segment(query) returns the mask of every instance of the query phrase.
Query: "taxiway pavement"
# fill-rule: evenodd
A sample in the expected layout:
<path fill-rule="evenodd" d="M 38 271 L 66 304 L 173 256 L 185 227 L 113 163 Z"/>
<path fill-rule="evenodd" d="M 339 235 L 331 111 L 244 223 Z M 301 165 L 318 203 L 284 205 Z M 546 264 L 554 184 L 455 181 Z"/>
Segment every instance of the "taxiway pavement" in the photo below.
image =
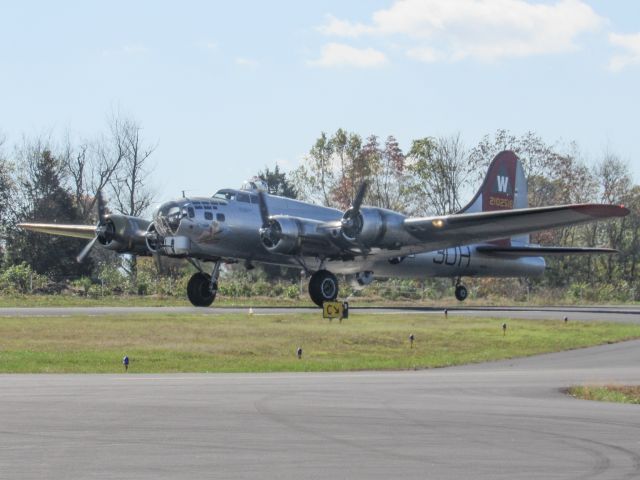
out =
<path fill-rule="evenodd" d="M 640 477 L 640 406 L 575 400 L 560 392 L 571 384 L 599 382 L 640 383 L 640 340 L 554 354 L 462 367 L 416 371 L 311 374 L 39 375 L 0 375 L 0 477 L 14 479 L 125 478 L 148 479 L 180 478 L 347 479 L 429 478 L 442 479 L 558 479 L 589 478 L 619 479 Z"/>

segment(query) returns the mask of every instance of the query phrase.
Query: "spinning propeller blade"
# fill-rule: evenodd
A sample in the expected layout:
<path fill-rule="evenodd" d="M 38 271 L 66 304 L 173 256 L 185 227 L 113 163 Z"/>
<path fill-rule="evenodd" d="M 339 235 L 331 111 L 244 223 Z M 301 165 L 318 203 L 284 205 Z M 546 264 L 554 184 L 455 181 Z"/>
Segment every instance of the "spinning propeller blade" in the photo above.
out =
<path fill-rule="evenodd" d="M 350 239 L 355 240 L 356 237 L 360 232 L 362 228 L 362 220 L 360 215 L 360 211 L 368 186 L 367 182 L 363 181 L 360 185 L 352 203 L 352 205 L 345 213 L 341 221 L 342 232 Z"/>
<path fill-rule="evenodd" d="M 360 185 L 357 192 L 352 204 L 352 209 L 356 212 L 358 212 L 361 206 L 365 196 L 368 187 L 368 183 L 364 180 Z"/>
<path fill-rule="evenodd" d="M 103 190 L 99 190 L 97 193 L 97 201 L 98 215 L 99 223 L 101 224 L 105 220 L 105 216 L 108 212 L 108 209 L 106 204 L 106 200 L 102 191 Z"/>
<path fill-rule="evenodd" d="M 76 259 L 78 263 L 82 263 L 91 250 L 98 239 L 98 237 L 96 236 L 86 244 L 86 245 L 80 253 L 76 258 Z"/>
<path fill-rule="evenodd" d="M 268 208 L 266 202 L 266 195 L 264 191 L 260 190 L 258 192 L 259 208 L 260 214 L 262 221 L 262 227 L 265 228 L 269 227 L 270 223 L 269 222 L 269 215 Z"/>
<path fill-rule="evenodd" d="M 98 190 L 97 195 L 98 223 L 96 227 L 96 235 L 93 239 L 89 241 L 80 253 L 76 258 L 78 263 L 82 263 L 88 255 L 94 246 L 97 240 L 99 235 L 104 231 L 104 222 L 106 217 L 107 211 L 106 201 L 103 194 L 102 190 Z"/>

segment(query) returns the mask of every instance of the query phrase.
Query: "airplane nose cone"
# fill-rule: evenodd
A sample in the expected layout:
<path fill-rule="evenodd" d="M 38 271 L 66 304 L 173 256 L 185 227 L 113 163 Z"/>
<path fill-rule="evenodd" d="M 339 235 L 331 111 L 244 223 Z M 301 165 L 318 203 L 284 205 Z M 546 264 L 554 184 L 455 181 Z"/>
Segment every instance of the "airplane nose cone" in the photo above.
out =
<path fill-rule="evenodd" d="M 179 227 L 182 219 L 187 216 L 186 208 L 182 204 L 181 202 L 172 201 L 166 202 L 161 205 L 154 214 L 154 221 L 157 231 L 163 234 L 175 234 Z"/>

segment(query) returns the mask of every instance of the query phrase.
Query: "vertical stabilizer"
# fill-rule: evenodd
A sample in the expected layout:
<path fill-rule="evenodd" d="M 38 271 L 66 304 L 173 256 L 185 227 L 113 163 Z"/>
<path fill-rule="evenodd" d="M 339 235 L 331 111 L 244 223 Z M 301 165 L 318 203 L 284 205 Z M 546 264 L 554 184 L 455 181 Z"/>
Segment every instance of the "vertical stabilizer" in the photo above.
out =
<path fill-rule="evenodd" d="M 522 165 L 516 154 L 512 151 L 506 150 L 496 155 L 489 167 L 488 171 L 480 188 L 473 198 L 459 213 L 471 213 L 488 211 L 528 208 L 528 196 L 527 183 Z M 499 241 L 501 244 L 513 242 L 519 244 L 529 242 L 529 235 L 520 235 L 511 238 Z"/>

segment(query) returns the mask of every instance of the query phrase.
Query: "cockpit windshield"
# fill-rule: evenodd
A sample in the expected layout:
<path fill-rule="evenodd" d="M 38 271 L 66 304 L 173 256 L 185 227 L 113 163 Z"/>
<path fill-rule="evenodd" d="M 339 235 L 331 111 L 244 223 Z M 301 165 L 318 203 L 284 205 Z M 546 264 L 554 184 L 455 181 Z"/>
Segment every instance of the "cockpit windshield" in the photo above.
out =
<path fill-rule="evenodd" d="M 219 200 L 232 201 L 236 199 L 236 192 L 235 190 L 223 189 L 224 190 L 220 190 L 214 194 L 212 198 Z"/>
<path fill-rule="evenodd" d="M 257 194 L 243 191 L 239 191 L 228 189 L 223 189 L 214 194 L 212 198 L 216 200 L 233 201 L 243 203 L 258 204 L 259 202 Z"/>

